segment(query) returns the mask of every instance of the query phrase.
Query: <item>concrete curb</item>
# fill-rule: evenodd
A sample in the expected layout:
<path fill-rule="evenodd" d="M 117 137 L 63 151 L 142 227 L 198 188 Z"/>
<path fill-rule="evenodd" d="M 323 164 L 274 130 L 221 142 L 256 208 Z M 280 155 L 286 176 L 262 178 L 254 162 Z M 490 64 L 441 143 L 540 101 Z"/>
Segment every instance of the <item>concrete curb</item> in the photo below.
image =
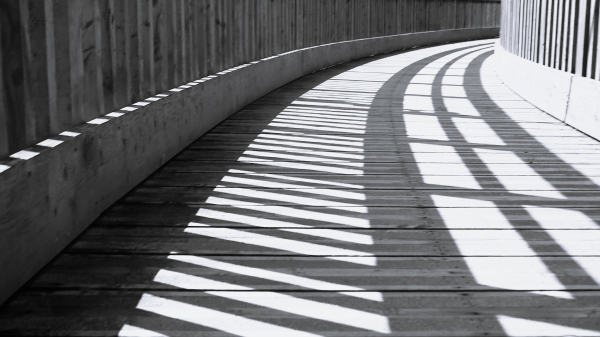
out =
<path fill-rule="evenodd" d="M 398 35 L 341 42 L 292 51 L 235 67 L 181 86 L 93 120 L 17 153 L 0 162 L 0 265 L 0 304 L 4 301 L 64 248 L 105 210 L 182 149 L 216 125 L 248 104 L 273 90 L 302 76 L 332 65 L 377 54 L 419 46 L 497 37 L 499 32 L 498 27 L 439 31 Z"/>
<path fill-rule="evenodd" d="M 500 44 L 496 42 L 495 53 L 497 73 L 503 82 L 516 93 L 540 109 L 575 128 L 595 138 L 600 140 L 600 82 L 547 67 L 507 52 Z"/>

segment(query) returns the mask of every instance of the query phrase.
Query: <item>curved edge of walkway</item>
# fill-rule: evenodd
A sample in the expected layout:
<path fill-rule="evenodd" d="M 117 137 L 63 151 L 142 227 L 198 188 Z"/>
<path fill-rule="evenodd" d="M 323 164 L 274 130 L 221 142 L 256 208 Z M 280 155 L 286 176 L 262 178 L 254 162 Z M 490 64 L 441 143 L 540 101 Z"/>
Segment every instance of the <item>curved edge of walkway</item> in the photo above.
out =
<path fill-rule="evenodd" d="M 168 160 L 196 139 L 238 110 L 271 91 L 300 77 L 326 67 L 372 55 L 421 46 L 497 37 L 500 29 L 496 27 L 437 31 L 354 40 L 296 50 L 235 67 L 189 83 L 93 120 L 17 153 L 0 163 L 0 196 L 1 204 L 0 269 L 5 277 L 0 278 L 0 304 L 4 301 L 66 246 L 106 209 Z"/>
<path fill-rule="evenodd" d="M 600 82 L 541 65 L 508 52 L 497 42 L 495 52 L 497 73 L 503 82 L 516 93 L 543 111 L 596 139 L 600 139 Z"/>

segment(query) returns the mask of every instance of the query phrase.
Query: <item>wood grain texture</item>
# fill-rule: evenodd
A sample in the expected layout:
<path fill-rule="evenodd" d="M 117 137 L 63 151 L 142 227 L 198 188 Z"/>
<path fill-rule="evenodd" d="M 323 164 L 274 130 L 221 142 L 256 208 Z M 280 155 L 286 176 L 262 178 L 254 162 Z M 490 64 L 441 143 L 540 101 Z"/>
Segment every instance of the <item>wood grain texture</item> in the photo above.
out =
<path fill-rule="evenodd" d="M 464 14 L 451 10 L 452 5 L 442 1 L 430 4 L 426 1 L 414 0 L 277 1 L 267 0 L 244 2 L 235 1 L 145 0 L 126 1 L 102 0 L 73 1 L 69 0 L 30 1 L 6 0 L 2 6 L 2 83 L 0 99 L 0 157 L 4 157 L 66 130 L 122 107 L 198 78 L 262 58 L 301 48 L 355 39 L 445 29 L 445 16 L 457 22 L 456 16 Z M 457 0 L 465 12 L 475 11 L 478 19 L 474 25 L 463 22 L 451 28 L 494 27 L 493 12 L 499 5 L 499 0 L 486 0 L 491 5 L 482 11 L 478 0 Z"/>
<path fill-rule="evenodd" d="M 184 335 L 253 336 L 249 326 L 290 335 L 306 333 L 329 336 L 525 336 L 552 335 L 593 336 L 600 330 L 596 309 L 600 303 L 600 159 L 600 143 L 537 110 L 509 92 L 490 67 L 491 39 L 415 49 L 350 62 L 307 75 L 258 99 L 191 144 L 113 206 L 0 309 L 0 334 L 15 336 L 40 335 Z M 425 72 L 437 78 L 420 96 L 440 103 L 406 107 Z M 458 77 L 462 78 L 463 99 L 471 103 L 453 111 L 446 107 L 455 97 L 444 90 Z M 348 133 L 349 121 L 356 122 L 365 133 Z M 434 130 L 442 130 L 448 139 L 429 138 Z M 430 118 L 420 123 L 406 123 L 416 116 Z M 329 129 L 315 129 L 313 122 L 327 123 Z M 288 117 L 287 125 L 273 122 Z M 496 136 L 503 144 L 488 142 Z M 288 119 L 292 115 L 310 119 Z"/>

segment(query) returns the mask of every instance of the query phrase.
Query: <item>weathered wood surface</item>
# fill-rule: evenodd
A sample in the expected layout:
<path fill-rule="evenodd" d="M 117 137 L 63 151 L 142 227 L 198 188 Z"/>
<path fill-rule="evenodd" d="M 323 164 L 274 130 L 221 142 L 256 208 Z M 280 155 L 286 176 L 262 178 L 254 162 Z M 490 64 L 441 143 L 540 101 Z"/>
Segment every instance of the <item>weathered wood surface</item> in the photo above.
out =
<path fill-rule="evenodd" d="M 336 42 L 398 34 L 461 28 L 499 27 L 499 0 L 262 0 L 250 1 L 228 0 L 131 0 L 52 0 L 40 1 L 3 0 L 0 6 L 0 159 L 66 130 L 125 106 L 205 76 L 246 63 L 293 50 Z M 466 12 L 482 7 L 474 15 L 478 20 L 458 20 L 463 14 L 452 10 L 460 3 Z M 425 21 L 428 16 L 449 18 Z M 414 8 L 405 7 L 408 3 L 415 4 Z"/>
<path fill-rule="evenodd" d="M 505 89 L 491 69 L 491 41 L 477 41 L 410 51 L 347 63 L 306 76 L 263 97 L 200 138 L 108 210 L 90 228 L 0 309 L 0 335 L 263 336 L 600 336 L 600 186 L 599 143 L 537 110 Z M 422 73 L 433 73 L 431 88 L 415 85 Z M 448 84 L 448 77 L 462 77 L 462 84 Z M 464 88 L 464 97 L 447 94 Z M 461 97 L 462 108 L 451 107 Z"/>

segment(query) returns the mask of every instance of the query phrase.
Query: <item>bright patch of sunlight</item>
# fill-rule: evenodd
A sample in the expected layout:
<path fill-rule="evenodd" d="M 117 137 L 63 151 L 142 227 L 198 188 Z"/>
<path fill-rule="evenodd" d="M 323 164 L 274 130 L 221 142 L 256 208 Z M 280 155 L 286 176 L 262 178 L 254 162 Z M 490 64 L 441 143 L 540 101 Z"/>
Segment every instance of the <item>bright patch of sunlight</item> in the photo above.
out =
<path fill-rule="evenodd" d="M 241 188 L 228 188 L 224 186 L 218 186 L 213 191 L 223 193 L 249 197 L 254 198 L 285 202 L 307 206 L 321 206 L 338 209 L 352 210 L 352 212 L 363 213 L 367 213 L 367 209 L 365 206 L 328 200 L 296 196 L 285 194 Z"/>
<path fill-rule="evenodd" d="M 496 317 L 507 335 L 518 337 L 532 337 L 545 336 L 549 337 L 572 336 L 600 336 L 600 332 L 571 327 L 550 323 L 501 315 L 497 315 Z"/>
<path fill-rule="evenodd" d="M 169 255 L 169 259 L 175 260 L 214 269 L 216 269 L 241 275 L 269 280 L 298 286 L 310 289 L 328 291 L 333 291 L 350 296 L 381 302 L 383 301 L 382 293 L 376 292 L 369 292 L 362 288 L 355 287 L 337 284 L 279 272 L 257 268 L 249 267 L 206 258 L 189 255 Z"/>
<path fill-rule="evenodd" d="M 425 115 L 404 114 L 403 117 L 408 137 L 412 138 L 427 139 L 432 140 L 447 141 L 449 140 L 442 126 L 439 121 L 438 117 Z"/>
<path fill-rule="evenodd" d="M 279 337 L 283 336 L 290 337 L 320 337 L 318 335 L 278 326 L 215 310 L 168 299 L 144 293 L 136 308 L 146 311 L 155 313 L 160 315 L 219 330 L 225 332 L 245 337 Z"/>
<path fill-rule="evenodd" d="M 507 190 L 511 193 L 561 199 L 567 198 L 555 188 L 547 181 L 513 152 L 507 151 L 475 148 L 474 150 L 487 167 Z M 510 167 L 503 163 L 513 163 Z M 515 176 L 515 167 L 517 171 Z"/>
<path fill-rule="evenodd" d="M 468 143 L 483 144 L 493 145 L 497 145 L 501 146 L 506 145 L 504 142 L 488 124 L 484 122 L 480 123 L 474 123 L 472 119 L 457 117 L 452 117 L 452 121 L 461 134 L 465 139 Z"/>
<path fill-rule="evenodd" d="M 168 336 L 157 332 L 137 327 L 131 325 L 125 324 L 121 329 L 118 334 L 119 337 L 168 337 Z"/>
<path fill-rule="evenodd" d="M 572 298 L 560 281 L 548 268 L 543 261 L 515 229 L 493 202 L 482 200 L 432 195 L 433 200 L 460 253 L 464 259 L 478 284 L 502 289 L 534 291 L 546 290 L 545 295 L 562 298 Z M 474 207 L 483 208 L 478 212 L 487 212 L 487 221 L 474 223 L 469 221 L 469 215 L 459 207 Z M 493 257 L 510 257 L 514 258 L 490 258 Z"/>
<path fill-rule="evenodd" d="M 207 228 L 208 225 L 197 223 L 190 223 L 189 227 L 185 229 L 185 232 L 225 240 L 275 249 L 311 256 L 321 256 L 330 259 L 373 266 L 376 266 L 376 259 L 373 254 L 352 250 L 333 247 L 316 244 L 295 240 L 287 239 L 226 228 Z M 361 260 L 351 259 L 355 256 L 369 257 Z"/>
<path fill-rule="evenodd" d="M 364 186 L 355 184 L 351 184 L 329 181 L 314 179 L 294 177 L 275 174 L 266 174 L 249 171 L 234 169 L 230 169 L 227 173 L 238 174 L 243 174 L 251 176 L 270 178 L 303 182 L 317 184 L 328 185 L 342 187 L 356 189 L 364 189 Z"/>
<path fill-rule="evenodd" d="M 272 166 L 290 168 L 302 170 L 315 171 L 331 173 L 351 175 L 363 175 L 364 171 L 355 169 L 349 169 L 327 166 L 308 164 L 293 162 L 276 161 L 268 160 L 261 160 L 260 163 L 262 165 L 268 165 Z M 243 162 L 255 162 L 258 160 L 255 158 L 247 157 L 241 156 L 243 157 L 238 158 L 238 161 Z"/>
<path fill-rule="evenodd" d="M 483 189 L 477 181 L 454 148 L 450 146 L 416 143 L 409 143 L 410 147 L 412 151 L 424 183 L 428 184 L 468 188 L 469 189 Z M 447 176 L 462 176 L 461 179 L 455 179 Z M 433 155 L 435 159 L 434 163 L 431 159 Z"/>
<path fill-rule="evenodd" d="M 238 208 L 249 209 L 257 211 L 303 219 L 307 219 L 317 221 L 326 222 L 362 228 L 371 228 L 369 219 L 362 219 L 327 213 L 306 210 L 283 206 L 276 206 L 250 202 L 246 202 L 210 196 L 206 202 L 207 204 L 224 205 L 231 205 Z"/>
<path fill-rule="evenodd" d="M 312 226 L 303 225 L 285 221 L 267 219 L 244 215 L 202 208 L 195 214 L 198 216 L 230 222 L 237 223 L 266 228 L 276 228 L 283 231 L 293 232 L 306 235 L 310 235 L 320 237 L 359 244 L 365 244 L 369 245 L 373 244 L 373 240 L 371 236 L 362 234 L 354 233 L 331 229 L 316 229 Z M 310 230 L 299 230 L 294 228 L 313 228 Z"/>
<path fill-rule="evenodd" d="M 553 239 L 596 283 L 600 284 L 600 257 L 597 255 L 600 250 L 600 226 L 586 215 L 582 212 L 573 210 L 554 208 L 550 208 L 531 206 L 524 206 L 527 211 Z"/>

